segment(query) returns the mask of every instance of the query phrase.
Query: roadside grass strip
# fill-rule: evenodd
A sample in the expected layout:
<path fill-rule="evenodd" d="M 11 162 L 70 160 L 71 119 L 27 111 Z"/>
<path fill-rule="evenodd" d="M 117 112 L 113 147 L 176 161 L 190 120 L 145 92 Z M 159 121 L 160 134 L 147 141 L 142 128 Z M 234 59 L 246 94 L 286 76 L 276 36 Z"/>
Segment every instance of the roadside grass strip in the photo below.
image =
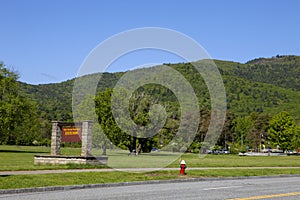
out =
<path fill-rule="evenodd" d="M 114 172 L 86 172 L 47 174 L 13 175 L 4 175 L 0 176 L 0 189 L 30 188 L 37 187 L 62 186 L 74 185 L 93 184 L 113 183 L 130 182 L 140 181 L 163 180 L 183 179 L 196 178 L 202 178 L 213 177 L 217 178 L 228 177 L 236 177 L 259 176 L 266 176 L 287 175 L 300 174 L 300 169 L 290 169 L 286 168 L 282 169 L 225 169 L 203 170 L 193 170 L 187 171 L 187 175 L 180 175 L 179 170 L 160 171 L 137 173 L 122 172 L 118 171 Z"/>

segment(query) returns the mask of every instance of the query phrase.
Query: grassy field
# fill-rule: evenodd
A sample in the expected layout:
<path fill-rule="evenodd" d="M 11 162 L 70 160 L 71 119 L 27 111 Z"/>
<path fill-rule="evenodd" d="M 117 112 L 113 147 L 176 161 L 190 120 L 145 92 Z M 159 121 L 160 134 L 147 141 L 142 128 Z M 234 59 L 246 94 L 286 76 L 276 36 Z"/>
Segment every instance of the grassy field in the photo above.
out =
<path fill-rule="evenodd" d="M 196 156 L 192 154 L 185 154 L 181 157 L 187 161 L 188 161 L 190 167 L 300 167 L 300 156 L 249 156 L 227 155 L 207 155 L 207 156 L 203 158 L 199 158 L 199 156 Z M 176 163 L 174 163 L 170 166 L 176 166 Z"/>
<path fill-rule="evenodd" d="M 34 165 L 34 155 L 38 154 L 39 155 L 44 155 L 42 154 L 49 155 L 50 153 L 50 147 L 23 146 L 12 146 L 0 145 L 0 171 L 4 171 L 9 170 L 9 171 L 20 170 L 31 170 L 54 169 L 63 169 L 86 168 L 96 168 L 94 167 L 100 168 L 104 166 L 100 166 L 76 165 L 58 165 L 60 166 L 54 165 Z M 62 148 L 60 152 L 64 155 L 80 155 L 81 148 Z"/>
<path fill-rule="evenodd" d="M 179 164 L 180 159 L 178 154 L 174 153 L 159 152 L 147 154 L 142 154 L 139 156 L 128 156 L 127 152 L 108 150 L 109 166 L 126 167 L 132 166 L 141 168 L 146 167 L 153 167 L 157 166 L 156 162 L 166 165 L 165 167 L 173 167 L 178 169 L 174 171 L 161 171 L 137 173 L 131 173 L 118 171 L 108 172 L 90 172 L 30 175 L 20 175 L 0 176 L 0 189 L 21 188 L 65 185 L 88 184 L 110 183 L 121 182 L 170 179 L 204 177 L 223 177 L 246 176 L 260 176 L 290 174 L 300 174 L 300 161 L 300 156 L 281 156 L 259 157 L 240 157 L 236 155 L 208 155 L 205 157 L 200 157 L 196 154 L 185 154 L 180 157 L 187 162 L 188 168 L 199 167 L 203 167 L 207 168 L 212 167 L 216 168 L 221 167 L 226 168 L 201 170 L 187 170 L 187 175 L 183 176 L 179 175 Z M 72 165 L 33 165 L 33 156 L 36 154 L 50 154 L 50 148 L 46 147 L 4 146 L 0 144 L 0 171 L 11 170 L 31 170 L 54 169 L 96 168 L 107 168 L 108 166 Z M 63 148 L 61 151 L 63 155 L 80 155 L 80 148 Z M 271 169 L 266 167 L 283 167 L 281 168 Z M 95 151 L 96 154 L 100 154 L 100 152 Z M 299 168 L 288 168 L 290 167 L 299 167 Z M 174 162 L 167 163 L 171 160 Z M 234 167 L 230 169 L 226 167 Z M 260 167 L 259 169 L 252 167 Z"/>
<path fill-rule="evenodd" d="M 177 153 L 169 153 L 163 152 L 157 153 L 143 154 L 139 156 L 127 156 L 127 152 L 125 153 L 116 151 L 108 152 L 109 159 L 108 163 L 110 167 L 117 168 L 133 168 L 140 167 L 144 168 L 151 167 L 155 168 L 166 167 L 179 167 L 180 160 L 184 159 L 189 167 L 300 167 L 300 156 L 269 156 L 271 157 L 263 156 L 246 156 L 244 157 L 236 155 L 207 155 L 203 157 L 203 155 L 187 153 L 181 156 Z"/>
<path fill-rule="evenodd" d="M 242 157 L 235 155 L 208 155 L 204 157 L 201 157 L 197 154 L 192 154 L 187 153 L 180 157 L 186 161 L 188 167 L 300 167 L 300 156 L 281 156 L 259 157 Z M 73 165 L 62 165 L 58 166 L 48 165 L 33 165 L 33 158 L 35 154 L 50 154 L 50 147 L 37 147 L 15 146 L 8 146 L 0 145 L 0 171 L 9 170 L 30 170 L 53 169 L 62 169 L 85 168 L 102 168 L 106 166 Z M 128 152 L 125 152 L 113 150 L 107 150 L 108 160 L 108 165 L 113 168 L 115 167 L 122 168 L 133 167 L 138 168 L 175 167 L 175 168 L 179 167 L 180 158 L 178 153 L 174 153 L 158 152 L 146 154 L 142 154 L 139 156 L 128 156 Z M 81 148 L 62 148 L 60 152 L 64 155 L 80 155 Z M 100 154 L 100 151 L 95 151 L 95 155 Z"/>

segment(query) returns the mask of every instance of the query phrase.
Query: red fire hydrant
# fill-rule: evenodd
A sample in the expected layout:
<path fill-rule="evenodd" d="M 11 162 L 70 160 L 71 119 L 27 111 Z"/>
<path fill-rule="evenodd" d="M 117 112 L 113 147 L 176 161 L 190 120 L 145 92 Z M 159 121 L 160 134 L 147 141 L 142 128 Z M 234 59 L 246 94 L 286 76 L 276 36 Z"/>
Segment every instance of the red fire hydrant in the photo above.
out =
<path fill-rule="evenodd" d="M 180 163 L 180 174 L 186 175 L 185 169 L 187 168 L 186 163 L 183 159 Z"/>

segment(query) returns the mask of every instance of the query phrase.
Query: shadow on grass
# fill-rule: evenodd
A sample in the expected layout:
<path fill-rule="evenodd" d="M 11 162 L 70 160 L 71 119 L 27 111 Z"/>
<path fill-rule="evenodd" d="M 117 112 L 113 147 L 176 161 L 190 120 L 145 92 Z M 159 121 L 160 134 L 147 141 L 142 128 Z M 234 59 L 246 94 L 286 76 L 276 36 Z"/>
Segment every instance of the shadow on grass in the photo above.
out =
<path fill-rule="evenodd" d="M 153 152 L 155 153 L 149 153 L 144 155 L 151 156 L 180 156 L 180 153 L 176 152 L 177 153 L 164 153 L 158 152 L 160 153 Z"/>
<path fill-rule="evenodd" d="M 138 154 L 138 155 L 130 153 L 129 151 L 129 153 L 123 152 L 108 152 L 107 155 L 112 156 L 134 156 L 139 157 L 139 156 L 143 157 L 141 156 L 156 157 L 162 157 L 177 156 L 179 155 L 180 157 L 180 153 L 178 152 L 172 153 L 174 152 L 156 152 L 142 153 Z"/>
<path fill-rule="evenodd" d="M 8 177 L 12 175 L 10 175 L 0 175 L 0 177 Z"/>
<path fill-rule="evenodd" d="M 67 169 L 101 169 L 101 168 L 105 169 L 110 168 L 106 165 L 99 165 L 83 164 L 74 164 L 70 163 L 65 165 Z"/>
<path fill-rule="evenodd" d="M 0 150 L 0 154 L 1 152 L 8 153 L 50 153 L 47 151 L 35 151 L 21 150 Z"/>

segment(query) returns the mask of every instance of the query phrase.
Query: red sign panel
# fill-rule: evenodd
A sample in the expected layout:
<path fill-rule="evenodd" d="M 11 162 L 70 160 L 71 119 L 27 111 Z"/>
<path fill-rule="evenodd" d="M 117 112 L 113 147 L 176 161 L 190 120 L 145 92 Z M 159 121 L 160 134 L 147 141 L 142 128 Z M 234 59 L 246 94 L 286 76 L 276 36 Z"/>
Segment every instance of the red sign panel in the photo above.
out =
<path fill-rule="evenodd" d="M 76 127 L 73 126 L 69 127 L 62 127 L 62 142 L 81 142 L 81 134 L 82 130 L 81 127 Z"/>

